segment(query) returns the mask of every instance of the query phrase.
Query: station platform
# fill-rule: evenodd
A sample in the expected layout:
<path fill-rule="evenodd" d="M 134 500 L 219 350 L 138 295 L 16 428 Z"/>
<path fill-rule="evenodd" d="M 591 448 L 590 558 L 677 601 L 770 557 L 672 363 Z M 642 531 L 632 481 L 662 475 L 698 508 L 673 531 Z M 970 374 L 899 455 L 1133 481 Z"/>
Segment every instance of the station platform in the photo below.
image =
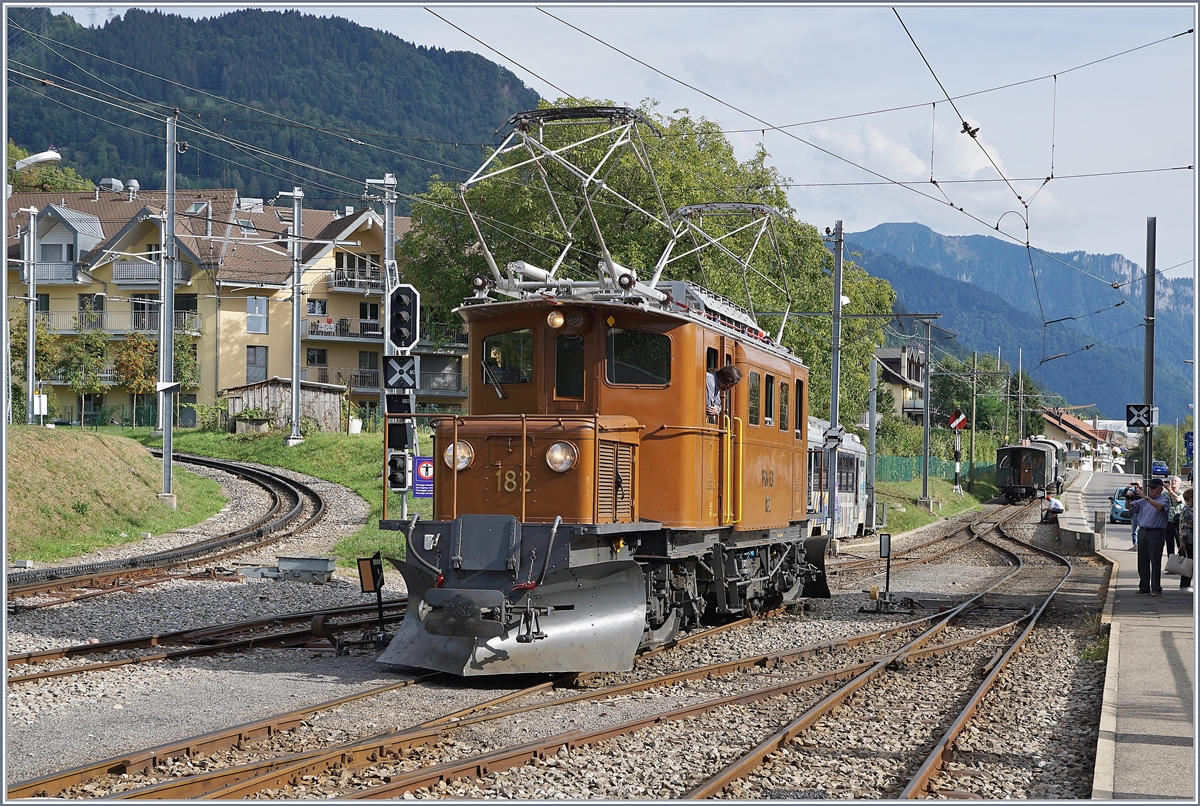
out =
<path fill-rule="evenodd" d="M 1179 591 L 1179 576 L 1162 574 L 1163 596 L 1138 595 L 1137 552 L 1128 550 L 1129 539 L 1111 540 L 1097 551 L 1115 565 L 1104 609 L 1104 620 L 1110 620 L 1109 654 L 1093 783 L 1092 799 L 1142 802 L 1162 799 L 1196 802 L 1195 685 L 1195 595 Z"/>

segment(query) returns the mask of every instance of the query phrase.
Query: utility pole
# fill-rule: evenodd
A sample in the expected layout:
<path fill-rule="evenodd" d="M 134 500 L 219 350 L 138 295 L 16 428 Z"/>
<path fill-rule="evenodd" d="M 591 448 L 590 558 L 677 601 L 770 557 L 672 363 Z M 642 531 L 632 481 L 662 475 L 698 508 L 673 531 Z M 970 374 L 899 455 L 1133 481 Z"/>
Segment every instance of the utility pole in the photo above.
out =
<path fill-rule="evenodd" d="M 1154 388 L 1154 345 L 1156 265 L 1156 217 L 1147 217 L 1146 297 L 1145 308 L 1144 404 L 1150 406 L 1153 414 Z M 1147 489 L 1152 472 L 1153 435 L 1154 421 L 1152 416 L 1150 425 L 1143 430 L 1143 489 Z"/>
<path fill-rule="evenodd" d="M 932 508 L 929 490 L 930 423 L 930 405 L 932 364 L 931 347 L 931 320 L 922 320 L 925 327 L 925 350 L 923 400 L 923 451 L 922 474 L 922 491 L 921 502 Z"/>
<path fill-rule="evenodd" d="M 830 434 L 826 441 L 826 465 L 828 477 L 828 514 L 830 521 L 830 533 L 832 537 L 837 537 L 837 451 L 841 443 L 839 426 L 840 384 L 840 348 L 841 326 L 843 253 L 843 220 L 836 220 L 833 234 L 835 246 L 834 255 L 834 278 L 832 321 Z"/>
<path fill-rule="evenodd" d="M 967 490 L 973 494 L 975 450 L 976 422 L 977 375 L 978 371 L 978 352 L 973 350 L 972 379 L 972 396 L 971 401 L 969 455 L 968 480 Z"/>
<path fill-rule="evenodd" d="M 1025 412 L 1023 398 L 1023 348 L 1019 348 L 1019 355 L 1017 379 L 1018 391 L 1018 443 L 1022 442 L 1025 437 Z"/>
<path fill-rule="evenodd" d="M 878 360 L 873 353 L 870 360 L 869 381 L 868 439 L 868 451 L 866 472 L 867 520 L 866 526 L 871 529 L 875 528 L 877 521 L 875 480 L 876 464 L 876 423 L 877 401 L 877 368 Z"/>
<path fill-rule="evenodd" d="M 386 173 L 383 180 L 366 180 L 367 186 L 378 185 L 383 186 L 384 224 L 384 264 L 382 273 L 383 293 L 383 310 L 382 315 L 384 335 L 384 357 L 399 355 L 389 335 L 392 320 L 393 296 L 399 286 L 398 268 L 395 259 L 395 224 L 396 180 L 394 174 Z M 386 431 L 388 410 L 388 390 L 386 382 L 381 382 L 381 409 L 383 413 Z M 402 492 L 401 497 L 401 520 L 408 518 L 407 492 Z M 383 462 L 386 478 L 389 459 L 390 443 L 385 439 Z M 412 450 L 417 448 L 414 428 L 411 432 L 414 442 Z M 385 477 L 385 498 L 388 493 L 388 483 Z M 415 400 L 415 390 L 411 398 Z"/>
<path fill-rule="evenodd" d="M 37 303 L 36 280 L 37 250 L 37 208 L 32 206 L 24 210 L 29 213 L 28 252 L 26 266 L 26 276 L 28 292 L 27 311 L 26 399 L 26 423 L 30 425 L 35 423 L 36 372 L 35 368 L 36 350 L 36 323 Z"/>
<path fill-rule="evenodd" d="M 9 418 L 11 399 L 11 382 L 9 340 L 10 326 L 7 303 L 8 293 L 8 263 L 0 274 L 0 301 L 3 301 L 3 317 L 0 329 L 0 541 L 7 547 L 8 529 L 8 486 L 7 457 Z"/>
<path fill-rule="evenodd" d="M 159 389 L 159 409 L 161 416 L 163 435 L 163 491 L 158 497 L 173 509 L 176 507 L 176 497 L 172 491 L 173 433 L 173 392 L 170 387 L 173 383 L 174 326 L 174 291 L 176 258 L 175 223 L 175 209 L 178 109 L 167 120 L 166 153 L 166 185 L 163 230 L 163 260 L 160 278 L 161 289 L 160 356 L 162 362 Z"/>
<path fill-rule="evenodd" d="M 289 435 L 284 441 L 285 446 L 291 447 L 302 443 L 304 439 L 300 429 L 300 390 L 301 317 L 302 277 L 302 206 L 304 195 L 302 188 L 295 186 L 291 192 L 281 191 L 279 196 L 291 196 L 293 200 L 293 220 L 290 229 L 290 236 L 293 264 L 292 295 L 292 372 L 291 407 L 291 430 Z"/>

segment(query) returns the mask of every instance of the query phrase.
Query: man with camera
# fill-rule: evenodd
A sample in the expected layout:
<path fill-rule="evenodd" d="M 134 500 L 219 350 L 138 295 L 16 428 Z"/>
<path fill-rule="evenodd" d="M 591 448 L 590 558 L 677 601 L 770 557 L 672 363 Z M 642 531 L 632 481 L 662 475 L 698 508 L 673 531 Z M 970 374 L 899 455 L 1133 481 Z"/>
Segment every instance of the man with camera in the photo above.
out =
<path fill-rule="evenodd" d="M 1137 516 L 1139 526 L 1138 547 L 1139 595 L 1162 596 L 1161 569 L 1167 529 L 1167 515 L 1172 501 L 1164 491 L 1164 484 L 1161 478 L 1152 478 L 1148 484 L 1145 497 L 1134 491 L 1127 496 L 1127 508 Z"/>

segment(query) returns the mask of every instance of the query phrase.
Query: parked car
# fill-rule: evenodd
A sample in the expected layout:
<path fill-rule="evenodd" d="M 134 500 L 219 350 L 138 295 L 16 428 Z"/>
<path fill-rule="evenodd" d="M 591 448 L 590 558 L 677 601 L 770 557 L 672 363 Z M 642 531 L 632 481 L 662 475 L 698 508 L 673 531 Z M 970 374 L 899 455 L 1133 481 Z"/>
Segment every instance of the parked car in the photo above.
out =
<path fill-rule="evenodd" d="M 1122 487 L 1117 490 L 1115 496 L 1108 496 L 1111 503 L 1109 521 L 1112 523 L 1131 523 L 1131 515 L 1126 505 L 1125 494 L 1126 487 Z"/>
<path fill-rule="evenodd" d="M 1169 475 L 1170 471 L 1166 463 L 1160 460 L 1154 460 L 1152 463 L 1152 476 L 1161 476 L 1165 477 Z"/>

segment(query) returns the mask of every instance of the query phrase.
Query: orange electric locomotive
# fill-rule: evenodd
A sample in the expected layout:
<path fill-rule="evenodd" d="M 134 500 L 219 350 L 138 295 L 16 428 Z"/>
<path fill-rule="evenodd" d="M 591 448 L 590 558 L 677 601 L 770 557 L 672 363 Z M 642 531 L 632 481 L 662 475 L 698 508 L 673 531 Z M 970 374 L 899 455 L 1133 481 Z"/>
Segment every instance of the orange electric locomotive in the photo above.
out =
<path fill-rule="evenodd" d="M 436 476 L 432 520 L 382 521 L 407 535 L 407 557 L 393 562 L 405 578 L 409 599 L 406 618 L 380 662 L 470 674 L 628 670 L 638 648 L 663 644 L 686 627 L 829 593 L 823 568 L 827 537 L 808 537 L 808 370 L 798 358 L 761 330 L 748 310 L 691 282 L 663 280 L 658 271 L 646 280 L 604 255 L 594 281 L 570 281 L 518 261 L 500 270 L 480 238 L 493 275 L 475 278 L 476 293 L 458 309 L 469 331 L 470 415 L 445 415 L 434 421 Z M 741 370 L 741 381 L 723 394 L 720 416 L 706 412 L 706 373 L 731 364 Z M 705 210 L 760 222 L 773 212 L 758 205 L 723 205 Z M 603 109 L 594 114 L 617 129 L 639 123 L 632 111 Z M 539 110 L 540 123 L 557 110 Z M 510 137 L 530 136 L 518 126 Z"/>

